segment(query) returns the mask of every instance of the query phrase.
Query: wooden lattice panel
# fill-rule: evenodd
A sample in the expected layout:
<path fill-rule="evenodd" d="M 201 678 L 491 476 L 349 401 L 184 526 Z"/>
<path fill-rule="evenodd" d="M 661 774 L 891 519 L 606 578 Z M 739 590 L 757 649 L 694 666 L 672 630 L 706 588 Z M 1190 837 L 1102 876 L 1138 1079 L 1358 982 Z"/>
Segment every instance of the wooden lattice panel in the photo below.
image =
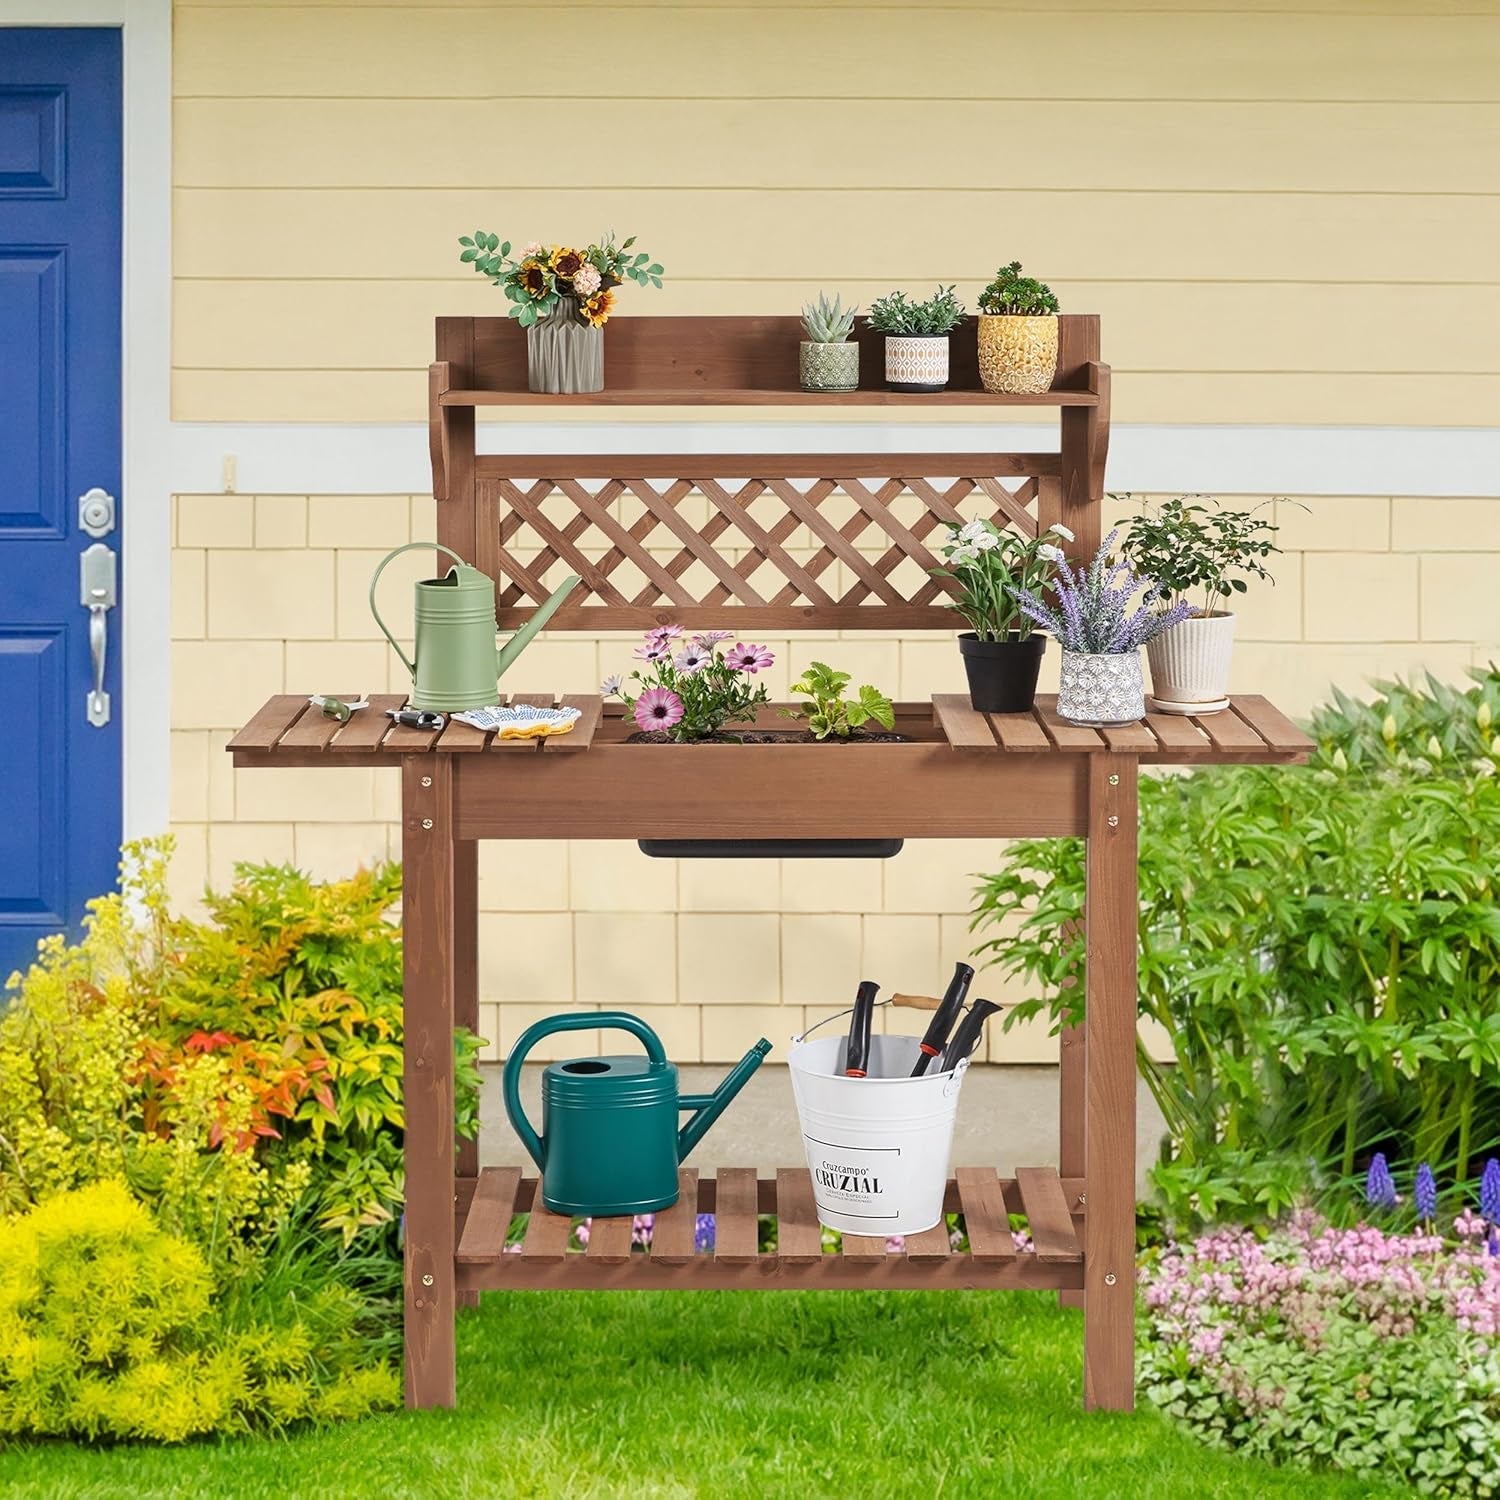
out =
<path fill-rule="evenodd" d="M 1034 538 L 1038 530 L 1037 510 L 1056 512 L 1056 455 L 930 455 L 794 456 L 717 455 L 650 460 L 651 473 L 640 472 L 641 458 L 589 459 L 586 474 L 526 470 L 527 460 L 487 457 L 477 460 L 477 565 L 497 580 L 497 622 L 503 629 L 522 623 L 568 573 L 578 573 L 583 584 L 550 622 L 551 629 L 610 630 L 674 621 L 690 628 L 723 624 L 728 609 L 738 630 L 816 628 L 953 629 L 952 581 L 934 577 L 948 525 L 981 517 Z"/>

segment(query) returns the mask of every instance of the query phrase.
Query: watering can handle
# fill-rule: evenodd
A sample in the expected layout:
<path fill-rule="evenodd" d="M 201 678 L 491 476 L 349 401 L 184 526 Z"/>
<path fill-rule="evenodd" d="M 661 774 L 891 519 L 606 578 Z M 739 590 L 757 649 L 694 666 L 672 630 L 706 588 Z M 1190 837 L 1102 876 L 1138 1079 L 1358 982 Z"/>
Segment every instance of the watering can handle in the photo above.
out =
<path fill-rule="evenodd" d="M 518 1038 L 506 1061 L 503 1077 L 503 1096 L 506 1110 L 513 1126 L 539 1170 L 545 1170 L 541 1143 L 525 1114 L 520 1097 L 520 1080 L 522 1064 L 532 1048 L 545 1037 L 556 1032 L 595 1029 L 622 1029 L 634 1035 L 644 1046 L 648 1060 L 654 1066 L 666 1066 L 667 1060 L 660 1038 L 644 1021 L 626 1012 L 606 1012 L 555 1015 L 533 1024 Z"/>
<path fill-rule="evenodd" d="M 385 567 L 395 558 L 405 552 L 419 548 L 444 552 L 461 565 L 467 565 L 464 559 L 452 549 L 440 543 L 420 541 L 402 545 L 389 552 L 376 567 L 369 588 L 369 603 L 372 614 L 377 624 L 411 676 L 415 678 L 416 666 L 406 655 L 383 621 L 376 604 L 376 590 L 379 579 Z"/>

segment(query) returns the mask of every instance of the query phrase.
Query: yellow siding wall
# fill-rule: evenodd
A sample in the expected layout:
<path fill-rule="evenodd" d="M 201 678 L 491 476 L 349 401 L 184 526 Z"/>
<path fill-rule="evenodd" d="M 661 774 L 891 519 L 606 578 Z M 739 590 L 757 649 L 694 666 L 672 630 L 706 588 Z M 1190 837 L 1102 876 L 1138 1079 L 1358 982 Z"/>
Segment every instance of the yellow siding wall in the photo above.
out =
<path fill-rule="evenodd" d="M 865 301 L 890 285 L 956 281 L 971 300 L 998 261 L 1018 257 L 1057 286 L 1066 308 L 1102 312 L 1121 422 L 1488 424 L 1499 404 L 1500 20 L 1494 0 L 1327 0 L 1306 9 L 1267 0 L 1044 4 L 997 0 L 939 5 L 618 3 L 614 5 L 179 3 L 175 7 L 175 416 L 191 420 L 409 420 L 421 415 L 433 314 L 502 310 L 498 291 L 459 277 L 453 238 L 480 223 L 513 238 L 584 238 L 612 225 L 638 234 L 671 274 L 662 293 L 626 292 L 627 311 L 789 311 L 825 285 Z"/>

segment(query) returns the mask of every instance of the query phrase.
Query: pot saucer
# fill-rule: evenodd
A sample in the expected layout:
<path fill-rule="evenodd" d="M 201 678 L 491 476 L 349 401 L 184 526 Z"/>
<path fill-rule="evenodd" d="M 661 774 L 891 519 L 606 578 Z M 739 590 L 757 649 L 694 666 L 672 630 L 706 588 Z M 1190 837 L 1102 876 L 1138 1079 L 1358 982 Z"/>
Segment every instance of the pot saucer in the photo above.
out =
<path fill-rule="evenodd" d="M 1170 714 L 1199 716 L 1218 713 L 1227 710 L 1230 705 L 1230 698 L 1226 696 L 1218 699 L 1192 704 L 1173 702 L 1150 697 L 1148 701 L 1153 711 Z"/>

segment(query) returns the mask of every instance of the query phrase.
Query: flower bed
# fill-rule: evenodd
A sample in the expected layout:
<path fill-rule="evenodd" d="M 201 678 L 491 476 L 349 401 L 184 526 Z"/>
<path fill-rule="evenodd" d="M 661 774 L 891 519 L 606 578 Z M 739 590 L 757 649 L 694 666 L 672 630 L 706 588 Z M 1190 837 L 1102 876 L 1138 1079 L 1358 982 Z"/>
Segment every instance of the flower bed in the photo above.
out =
<path fill-rule="evenodd" d="M 1339 1230 L 1306 1213 L 1262 1237 L 1246 1229 L 1221 1229 L 1186 1244 L 1174 1244 L 1150 1258 L 1142 1274 L 1145 1308 L 1137 1383 L 1143 1395 L 1216 1446 L 1246 1450 L 1276 1462 L 1345 1470 L 1398 1479 L 1424 1494 L 1483 1496 L 1500 1495 L 1500 1253 L 1487 1221 L 1468 1211 L 1453 1222 L 1453 1239 L 1429 1231 L 1389 1233 L 1367 1224 Z"/>

